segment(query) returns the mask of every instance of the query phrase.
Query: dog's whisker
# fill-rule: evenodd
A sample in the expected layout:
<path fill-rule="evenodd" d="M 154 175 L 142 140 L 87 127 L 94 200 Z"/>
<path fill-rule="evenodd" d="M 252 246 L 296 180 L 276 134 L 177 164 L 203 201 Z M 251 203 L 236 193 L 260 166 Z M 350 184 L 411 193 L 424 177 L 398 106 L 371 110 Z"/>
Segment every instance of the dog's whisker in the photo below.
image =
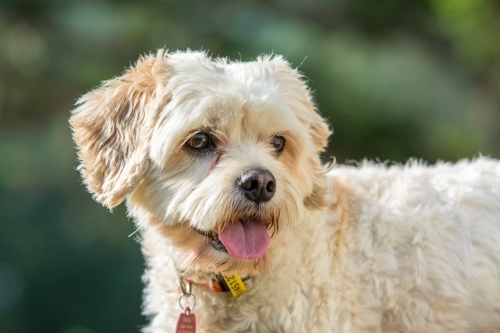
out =
<path fill-rule="evenodd" d="M 140 227 L 137 227 L 129 236 L 128 234 L 128 238 L 129 238 L 134 235 L 138 232 L 140 231 Z"/>

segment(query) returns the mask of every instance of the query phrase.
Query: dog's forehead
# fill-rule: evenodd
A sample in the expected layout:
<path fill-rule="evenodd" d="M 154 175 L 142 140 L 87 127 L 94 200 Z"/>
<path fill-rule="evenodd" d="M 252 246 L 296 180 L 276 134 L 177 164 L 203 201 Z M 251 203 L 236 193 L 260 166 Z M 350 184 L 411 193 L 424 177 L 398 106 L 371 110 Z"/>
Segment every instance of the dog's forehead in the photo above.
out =
<path fill-rule="evenodd" d="M 256 112 L 264 108 L 279 105 L 280 91 L 283 83 L 277 80 L 275 71 L 265 62 L 229 63 L 222 59 L 213 60 L 203 58 L 191 58 L 187 61 L 177 65 L 173 64 L 173 74 L 168 84 L 171 95 L 171 108 L 172 116 L 186 117 L 186 121 L 191 124 L 202 122 L 206 125 L 216 125 L 223 126 L 225 122 L 230 122 L 236 118 L 243 117 L 246 113 L 251 116 L 250 112 Z"/>

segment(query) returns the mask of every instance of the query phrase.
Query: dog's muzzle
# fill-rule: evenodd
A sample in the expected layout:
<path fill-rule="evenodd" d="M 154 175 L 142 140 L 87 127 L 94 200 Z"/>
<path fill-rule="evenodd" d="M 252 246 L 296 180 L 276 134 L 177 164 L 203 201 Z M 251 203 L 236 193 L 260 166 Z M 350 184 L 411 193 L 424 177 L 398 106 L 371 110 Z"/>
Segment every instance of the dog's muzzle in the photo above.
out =
<path fill-rule="evenodd" d="M 267 232 L 268 226 L 258 217 L 251 216 L 249 217 L 241 217 L 225 226 L 223 230 L 219 234 L 213 231 L 206 231 L 193 227 L 193 229 L 210 240 L 212 247 L 219 251 L 226 252 L 237 258 L 244 259 L 253 259 L 262 256 L 266 250 L 270 242 L 270 238 Z M 262 169 L 250 169 L 243 172 L 236 180 L 236 188 L 241 193 L 250 201 L 259 204 L 266 202 L 272 199 L 276 191 L 276 179 L 270 171 Z"/>

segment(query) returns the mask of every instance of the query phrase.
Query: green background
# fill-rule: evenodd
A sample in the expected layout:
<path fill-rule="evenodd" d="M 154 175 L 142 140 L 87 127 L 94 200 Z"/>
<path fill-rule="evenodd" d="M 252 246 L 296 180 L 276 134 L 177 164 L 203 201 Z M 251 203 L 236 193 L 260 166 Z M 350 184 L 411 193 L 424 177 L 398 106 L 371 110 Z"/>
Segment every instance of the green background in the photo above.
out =
<path fill-rule="evenodd" d="M 140 314 L 142 260 L 138 244 L 129 235 L 135 230 L 122 205 L 112 213 L 93 201 L 82 185 L 76 167 L 76 156 L 67 121 L 75 100 L 103 80 L 118 75 L 142 54 L 158 48 L 208 50 L 212 55 L 249 60 L 263 53 L 281 53 L 307 76 L 322 114 L 331 122 L 334 131 L 326 157 L 335 156 L 340 163 L 364 158 L 403 162 L 412 156 L 434 163 L 437 159 L 452 160 L 482 154 L 500 158 L 500 3 L 495 0 L 364 0 L 183 1 L 177 0 L 151 1 L 14 1 L 0 0 L 0 332 L 46 332 L 65 333 L 136 332 L 146 321 Z"/>

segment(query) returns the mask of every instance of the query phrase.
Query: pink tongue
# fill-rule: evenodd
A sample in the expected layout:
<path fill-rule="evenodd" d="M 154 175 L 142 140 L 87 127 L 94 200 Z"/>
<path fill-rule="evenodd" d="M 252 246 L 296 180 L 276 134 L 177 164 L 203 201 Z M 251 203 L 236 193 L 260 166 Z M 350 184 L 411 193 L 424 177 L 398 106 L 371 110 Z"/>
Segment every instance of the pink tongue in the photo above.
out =
<path fill-rule="evenodd" d="M 231 255 L 240 259 L 255 259 L 260 257 L 264 254 L 268 247 L 270 242 L 270 238 L 264 225 L 255 220 L 238 220 L 236 223 L 229 225 L 220 233 L 219 238 Z"/>

